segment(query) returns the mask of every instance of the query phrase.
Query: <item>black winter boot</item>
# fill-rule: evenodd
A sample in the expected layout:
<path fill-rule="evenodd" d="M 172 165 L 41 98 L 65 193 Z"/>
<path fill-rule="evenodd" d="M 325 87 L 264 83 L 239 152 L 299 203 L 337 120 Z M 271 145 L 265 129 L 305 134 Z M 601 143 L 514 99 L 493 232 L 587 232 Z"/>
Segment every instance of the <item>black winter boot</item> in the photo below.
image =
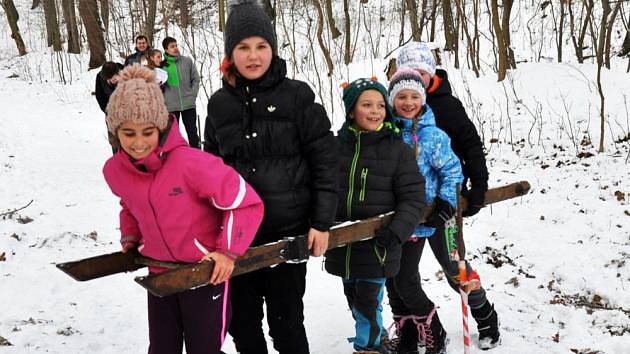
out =
<path fill-rule="evenodd" d="M 480 309 L 471 309 L 471 312 L 476 321 L 479 334 L 479 340 L 478 345 L 480 349 L 487 350 L 495 347 L 499 345 L 501 340 L 500 337 L 498 316 L 493 305 L 487 301 Z"/>
<path fill-rule="evenodd" d="M 410 316 L 398 316 L 394 315 L 394 324 L 396 328 L 393 338 L 391 338 L 388 344 L 388 347 L 393 354 L 418 354 L 418 340 L 419 336 L 416 324 L 419 318 L 418 316 L 408 315 Z"/>
<path fill-rule="evenodd" d="M 427 320 L 424 322 L 418 323 L 418 328 L 421 338 L 425 345 L 425 354 L 446 354 L 446 346 L 448 342 L 447 335 L 441 324 L 435 306 L 428 316 L 422 318 Z"/>

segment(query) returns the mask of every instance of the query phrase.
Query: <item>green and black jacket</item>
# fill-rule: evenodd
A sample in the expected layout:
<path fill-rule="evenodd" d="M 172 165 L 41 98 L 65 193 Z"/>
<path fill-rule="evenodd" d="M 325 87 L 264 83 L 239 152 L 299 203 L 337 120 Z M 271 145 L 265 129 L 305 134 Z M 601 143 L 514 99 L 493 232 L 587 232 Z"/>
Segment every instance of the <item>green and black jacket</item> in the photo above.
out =
<path fill-rule="evenodd" d="M 359 242 L 331 250 L 326 253 L 325 267 L 329 273 L 346 278 L 361 278 L 392 277 L 398 273 L 401 254 L 401 245 L 409 238 L 418 222 L 425 207 L 424 198 L 424 180 L 419 171 L 413 152 L 410 147 L 403 142 L 396 128 L 387 122 L 376 132 L 359 131 L 352 127 L 350 122 L 346 122 L 337 136 L 341 146 L 339 167 L 340 189 L 336 221 L 345 221 L 363 219 L 392 211 L 396 212 L 393 220 L 388 226 L 398 239 L 387 249 L 378 248 L 373 239 Z"/>

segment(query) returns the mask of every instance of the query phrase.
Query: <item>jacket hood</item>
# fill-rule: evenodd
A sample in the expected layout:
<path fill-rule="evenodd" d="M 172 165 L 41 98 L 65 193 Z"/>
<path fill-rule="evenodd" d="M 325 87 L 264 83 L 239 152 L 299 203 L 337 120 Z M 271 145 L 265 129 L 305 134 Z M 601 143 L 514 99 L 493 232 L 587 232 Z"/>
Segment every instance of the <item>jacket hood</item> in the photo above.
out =
<path fill-rule="evenodd" d="M 438 86 L 434 89 L 432 89 L 432 85 L 434 84 L 435 78 L 432 78 L 429 85 L 429 89 L 428 96 L 435 96 L 452 95 L 452 89 L 449 81 L 448 76 L 446 71 L 442 69 L 437 69 L 435 76 L 439 78 L 440 81 Z"/>
<path fill-rule="evenodd" d="M 418 127 L 421 129 L 425 127 L 436 126 L 435 116 L 432 110 L 426 103 L 423 107 L 424 111 L 421 118 L 418 122 Z M 413 124 L 413 120 L 400 117 L 395 117 L 394 119 L 396 126 L 402 129 L 402 130 L 406 130 L 411 129 Z"/>
<path fill-rule="evenodd" d="M 174 115 L 170 114 L 169 117 L 169 122 L 165 130 L 160 134 L 158 147 L 150 154 L 146 157 L 140 160 L 133 160 L 121 147 L 115 157 L 126 166 L 135 170 L 142 172 L 155 173 L 162 167 L 162 162 L 168 153 L 180 147 L 185 147 L 189 145 L 182 136 L 179 130 L 178 122 Z"/>

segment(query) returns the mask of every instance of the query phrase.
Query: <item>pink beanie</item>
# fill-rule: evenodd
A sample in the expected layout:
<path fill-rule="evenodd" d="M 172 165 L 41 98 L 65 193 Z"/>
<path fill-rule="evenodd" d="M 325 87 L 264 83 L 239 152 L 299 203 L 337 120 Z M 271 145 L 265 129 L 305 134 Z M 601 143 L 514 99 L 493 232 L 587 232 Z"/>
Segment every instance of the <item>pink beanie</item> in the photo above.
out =
<path fill-rule="evenodd" d="M 155 75 L 154 71 L 136 64 L 124 68 L 119 74 L 120 78 L 116 88 L 110 98 L 107 108 L 107 124 L 110 131 L 115 134 L 122 123 L 129 121 L 136 123 L 153 123 L 161 132 L 166 128 L 168 121 L 168 112 L 166 108 L 162 91 L 156 83 Z"/>

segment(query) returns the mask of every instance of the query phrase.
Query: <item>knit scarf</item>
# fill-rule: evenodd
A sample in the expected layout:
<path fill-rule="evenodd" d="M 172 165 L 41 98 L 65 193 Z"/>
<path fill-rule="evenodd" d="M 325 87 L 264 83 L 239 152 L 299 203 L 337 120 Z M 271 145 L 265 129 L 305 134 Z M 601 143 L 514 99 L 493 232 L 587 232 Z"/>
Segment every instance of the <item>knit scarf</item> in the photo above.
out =
<path fill-rule="evenodd" d="M 168 78 L 166 84 L 170 87 L 179 87 L 179 81 L 176 64 L 175 62 L 177 58 L 169 55 L 165 53 L 165 59 L 167 64 L 163 68 L 168 74 Z"/>

